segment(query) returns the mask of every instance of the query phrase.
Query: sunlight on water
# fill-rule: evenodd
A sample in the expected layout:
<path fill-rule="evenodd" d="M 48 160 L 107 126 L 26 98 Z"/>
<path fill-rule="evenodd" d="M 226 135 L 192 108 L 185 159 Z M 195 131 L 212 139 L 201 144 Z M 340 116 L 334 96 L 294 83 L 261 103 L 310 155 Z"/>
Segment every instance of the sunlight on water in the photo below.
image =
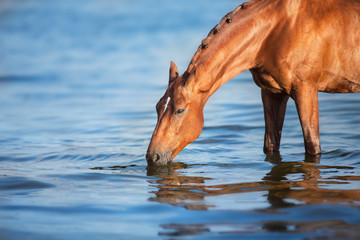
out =
<path fill-rule="evenodd" d="M 183 72 L 201 41 L 224 14 L 234 9 L 240 3 L 234 0 L 220 1 L 145 1 L 141 0 L 101 1 L 46 1 L 2 0 L 0 7 L 0 239 L 360 239 L 360 169 L 360 99 L 359 94 L 345 95 L 320 94 L 320 128 L 323 153 L 319 159 L 304 155 L 302 132 L 294 105 L 290 100 L 284 125 L 281 153 L 266 157 L 262 152 L 264 125 L 260 91 L 253 82 L 249 72 L 244 72 L 223 86 L 210 99 L 205 108 L 205 126 L 199 139 L 183 150 L 169 166 L 157 168 L 146 166 L 145 152 L 156 122 L 155 105 L 167 87 L 169 61 L 173 59 Z"/>

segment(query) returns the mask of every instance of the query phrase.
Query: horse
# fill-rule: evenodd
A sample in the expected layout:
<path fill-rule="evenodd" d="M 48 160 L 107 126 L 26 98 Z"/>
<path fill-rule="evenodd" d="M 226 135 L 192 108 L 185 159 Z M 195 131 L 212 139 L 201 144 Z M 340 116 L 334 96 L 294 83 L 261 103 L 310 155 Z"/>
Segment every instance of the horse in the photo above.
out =
<path fill-rule="evenodd" d="M 254 0 L 242 4 L 224 16 L 202 41 L 184 73 L 180 75 L 175 63 L 170 62 L 169 81 L 167 90 L 156 106 L 158 119 L 146 155 L 148 165 L 167 165 L 184 148 L 199 137 L 204 124 L 203 109 L 210 96 L 226 82 L 245 70 L 250 70 L 254 81 L 261 89 L 265 123 L 264 153 L 271 154 L 279 151 L 283 124 L 288 98 L 294 99 L 302 129 L 306 153 L 315 156 L 321 154 L 319 123 L 318 92 L 337 93 L 355 93 L 360 91 L 360 0 Z"/>

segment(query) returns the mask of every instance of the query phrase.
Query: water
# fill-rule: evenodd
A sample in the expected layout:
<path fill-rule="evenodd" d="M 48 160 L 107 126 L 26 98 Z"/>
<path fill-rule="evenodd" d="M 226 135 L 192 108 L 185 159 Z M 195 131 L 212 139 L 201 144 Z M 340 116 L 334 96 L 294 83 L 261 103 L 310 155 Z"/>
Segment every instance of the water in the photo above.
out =
<path fill-rule="evenodd" d="M 266 157 L 262 152 L 264 126 L 260 92 L 251 79 L 249 72 L 245 72 L 226 84 L 209 100 L 205 110 L 205 126 L 200 138 L 179 154 L 171 166 L 160 168 L 147 168 L 144 156 L 156 121 L 155 104 L 166 89 L 170 59 L 174 60 L 183 72 L 200 42 L 225 13 L 235 8 L 237 1 L 167 1 L 163 0 L 81 1 L 39 1 L 1 0 L 0 6 L 0 239 L 360 239 L 360 233 L 360 133 L 360 94 L 340 95 L 320 94 L 320 123 L 323 154 L 319 160 L 304 155 L 302 135 L 294 104 L 289 102 L 282 139 L 281 155 Z"/>

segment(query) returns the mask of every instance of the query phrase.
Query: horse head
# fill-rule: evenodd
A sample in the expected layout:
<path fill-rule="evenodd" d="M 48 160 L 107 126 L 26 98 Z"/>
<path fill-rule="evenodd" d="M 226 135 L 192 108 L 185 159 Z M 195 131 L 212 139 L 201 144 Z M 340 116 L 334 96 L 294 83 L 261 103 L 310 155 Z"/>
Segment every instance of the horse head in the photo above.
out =
<path fill-rule="evenodd" d="M 172 61 L 170 67 L 169 85 L 164 95 L 159 101 L 156 106 L 157 116 L 157 123 L 154 131 L 147 151 L 146 158 L 149 165 L 166 165 L 186 146 L 197 138 L 200 134 L 204 123 L 203 114 L 203 104 L 201 104 L 201 98 L 198 94 L 194 94 L 191 90 L 190 84 L 186 84 L 187 76 L 179 76 L 177 67 Z"/>

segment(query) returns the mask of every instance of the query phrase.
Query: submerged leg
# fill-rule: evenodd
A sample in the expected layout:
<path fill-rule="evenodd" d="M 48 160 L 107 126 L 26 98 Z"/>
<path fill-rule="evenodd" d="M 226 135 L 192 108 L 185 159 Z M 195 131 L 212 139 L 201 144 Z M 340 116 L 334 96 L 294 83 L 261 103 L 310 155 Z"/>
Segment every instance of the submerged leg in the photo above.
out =
<path fill-rule="evenodd" d="M 307 83 L 303 83 L 294 90 L 291 96 L 294 99 L 302 128 L 304 139 L 306 153 L 311 155 L 315 155 L 321 153 L 320 141 L 319 126 L 319 117 L 318 96 L 318 92 L 316 88 Z"/>
<path fill-rule="evenodd" d="M 272 153 L 279 150 L 282 130 L 286 109 L 287 103 L 289 96 L 284 94 L 276 94 L 266 90 L 262 89 L 262 98 L 264 111 L 265 125 L 264 149 L 264 153 Z"/>

